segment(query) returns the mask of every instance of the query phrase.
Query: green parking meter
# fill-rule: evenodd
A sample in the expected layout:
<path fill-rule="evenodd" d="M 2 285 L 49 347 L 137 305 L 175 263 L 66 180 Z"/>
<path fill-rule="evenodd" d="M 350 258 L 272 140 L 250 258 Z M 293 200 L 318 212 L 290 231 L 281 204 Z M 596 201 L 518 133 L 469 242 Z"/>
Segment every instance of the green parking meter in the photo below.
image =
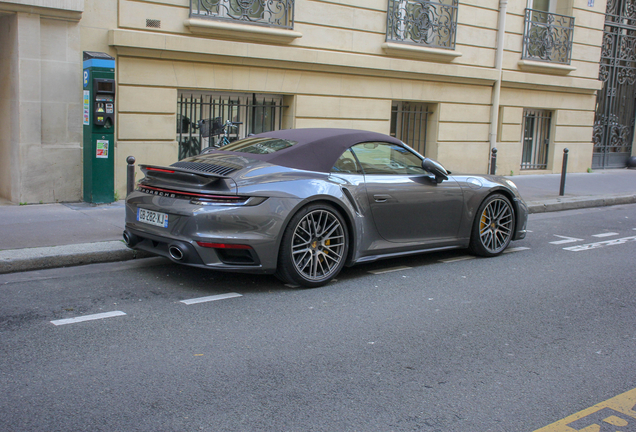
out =
<path fill-rule="evenodd" d="M 109 203 L 114 201 L 114 140 L 115 112 L 114 108 L 115 98 L 115 58 L 105 53 L 84 51 L 83 56 L 83 182 L 83 197 L 85 202 L 96 203 Z"/>

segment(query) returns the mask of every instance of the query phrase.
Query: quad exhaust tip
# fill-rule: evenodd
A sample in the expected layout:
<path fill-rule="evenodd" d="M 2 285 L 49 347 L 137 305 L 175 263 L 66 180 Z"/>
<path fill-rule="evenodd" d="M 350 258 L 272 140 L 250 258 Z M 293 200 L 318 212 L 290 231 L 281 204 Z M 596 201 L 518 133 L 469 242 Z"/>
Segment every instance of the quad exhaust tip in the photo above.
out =
<path fill-rule="evenodd" d="M 184 252 L 177 246 L 173 245 L 169 247 L 168 251 L 170 255 L 173 259 L 177 261 L 181 261 L 184 257 Z"/>
<path fill-rule="evenodd" d="M 123 239 L 125 243 L 128 247 L 133 248 L 135 245 L 141 241 L 141 239 L 137 236 L 136 235 L 131 233 L 126 230 L 126 231 L 123 232 Z"/>

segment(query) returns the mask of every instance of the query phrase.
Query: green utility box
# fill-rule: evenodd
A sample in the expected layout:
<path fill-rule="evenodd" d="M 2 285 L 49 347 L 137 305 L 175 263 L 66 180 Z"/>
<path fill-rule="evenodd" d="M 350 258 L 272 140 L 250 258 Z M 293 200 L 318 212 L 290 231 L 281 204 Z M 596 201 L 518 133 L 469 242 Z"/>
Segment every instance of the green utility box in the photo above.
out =
<path fill-rule="evenodd" d="M 115 201 L 114 192 L 114 141 L 115 119 L 115 58 L 105 53 L 84 51 L 83 56 L 83 178 L 83 198 L 85 202 L 96 203 L 110 203 Z"/>

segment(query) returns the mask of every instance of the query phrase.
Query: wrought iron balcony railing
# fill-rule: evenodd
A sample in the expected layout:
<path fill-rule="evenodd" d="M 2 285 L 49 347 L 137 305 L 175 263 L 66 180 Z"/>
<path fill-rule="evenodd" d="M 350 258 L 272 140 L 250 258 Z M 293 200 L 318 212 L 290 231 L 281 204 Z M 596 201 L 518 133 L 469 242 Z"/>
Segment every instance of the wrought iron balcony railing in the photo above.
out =
<path fill-rule="evenodd" d="M 294 8 L 295 0 L 190 0 L 190 16 L 194 17 L 262 25 L 287 29 L 293 29 L 294 19 Z"/>
<path fill-rule="evenodd" d="M 430 47 L 449 49 L 454 49 L 456 36 L 458 0 L 440 0 L 436 1 L 416 0 L 388 0 L 387 31 L 386 38 L 387 42 L 395 42 L 406 43 Z"/>
<path fill-rule="evenodd" d="M 542 61 L 563 64 L 570 64 L 574 25 L 574 17 L 560 15 L 538 10 L 526 9 L 522 59 Z"/>

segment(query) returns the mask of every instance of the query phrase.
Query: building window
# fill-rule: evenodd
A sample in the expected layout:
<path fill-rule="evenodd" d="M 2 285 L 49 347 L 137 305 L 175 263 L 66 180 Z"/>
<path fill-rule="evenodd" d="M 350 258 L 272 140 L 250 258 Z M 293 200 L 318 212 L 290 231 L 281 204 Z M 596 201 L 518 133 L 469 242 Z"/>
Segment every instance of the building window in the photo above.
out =
<path fill-rule="evenodd" d="M 525 109 L 524 115 L 523 145 L 521 167 L 522 170 L 532 170 L 547 169 L 548 161 L 548 153 L 550 141 L 552 112 L 543 110 Z"/>
<path fill-rule="evenodd" d="M 427 105 L 422 103 L 403 102 L 393 101 L 392 108 L 390 130 L 390 135 L 400 140 L 424 156 L 426 149 L 426 136 L 429 111 Z"/>
<path fill-rule="evenodd" d="M 264 25 L 289 29 L 293 29 L 295 0 L 190 0 L 190 16 L 194 17 L 233 21 L 247 23 Z"/>
<path fill-rule="evenodd" d="M 249 135 L 281 129 L 282 125 L 283 95 L 272 95 L 237 93 L 224 94 L 218 93 L 193 94 L 182 90 L 179 95 L 177 103 L 177 114 L 176 137 L 179 144 L 179 160 L 199 154 L 206 147 L 219 147 Z M 234 124 L 227 126 L 228 120 Z"/>
<path fill-rule="evenodd" d="M 450 0 L 427 1 L 422 0 L 388 0 L 386 42 L 399 42 L 446 49 L 454 49 L 456 36 L 458 0 Z"/>
<path fill-rule="evenodd" d="M 541 61 L 563 64 L 570 64 L 572 47 L 574 24 L 574 18 L 565 14 L 571 13 L 571 2 L 564 0 L 531 0 L 525 14 L 525 22 L 523 44 L 522 59 Z"/>

